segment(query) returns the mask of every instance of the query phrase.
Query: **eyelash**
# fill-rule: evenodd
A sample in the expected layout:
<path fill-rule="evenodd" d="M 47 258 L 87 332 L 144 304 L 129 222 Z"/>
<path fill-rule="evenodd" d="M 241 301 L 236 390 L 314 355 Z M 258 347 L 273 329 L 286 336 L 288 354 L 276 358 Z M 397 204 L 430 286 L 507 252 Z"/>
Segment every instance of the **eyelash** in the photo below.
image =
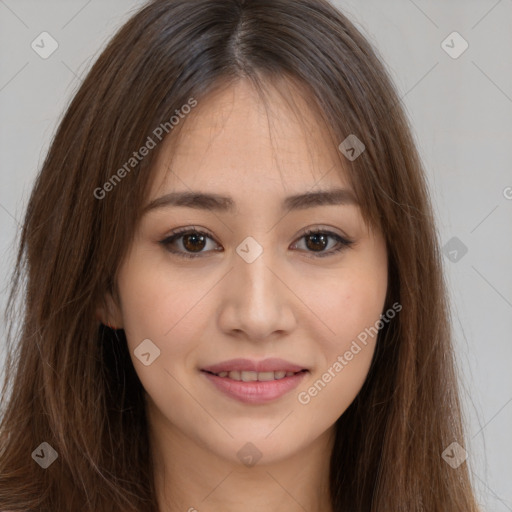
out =
<path fill-rule="evenodd" d="M 161 244 L 171 253 L 184 258 L 191 259 L 201 257 L 206 252 L 192 253 L 182 252 L 170 249 L 169 246 L 176 240 L 187 234 L 195 234 L 205 236 L 213 240 L 213 237 L 207 232 L 189 228 L 181 228 L 172 232 L 170 236 L 167 237 L 159 242 Z M 323 234 L 333 238 L 338 242 L 338 246 L 327 251 L 322 251 L 307 257 L 317 258 L 321 258 L 333 255 L 341 251 L 350 247 L 355 241 L 340 236 L 338 234 L 328 230 L 323 230 L 311 229 L 302 234 L 299 240 L 311 235 Z M 313 251 L 305 251 L 308 252 L 315 252 Z"/>

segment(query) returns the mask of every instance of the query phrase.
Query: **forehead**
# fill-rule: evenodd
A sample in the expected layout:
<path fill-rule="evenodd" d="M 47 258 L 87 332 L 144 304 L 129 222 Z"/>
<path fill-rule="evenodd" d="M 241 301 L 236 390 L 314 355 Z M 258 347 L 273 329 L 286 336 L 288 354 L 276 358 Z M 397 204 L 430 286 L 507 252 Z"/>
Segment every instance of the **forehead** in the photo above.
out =
<path fill-rule="evenodd" d="M 273 191 L 302 192 L 306 189 L 339 186 L 350 188 L 336 143 L 321 117 L 314 109 L 312 100 L 305 97 L 296 88 L 288 87 L 279 89 L 267 87 L 263 98 L 248 80 L 241 80 L 198 101 L 198 105 L 182 121 L 182 125 L 176 135 L 165 139 L 157 160 L 151 196 L 172 190 L 203 189 L 228 192 L 235 196 L 237 191 L 248 190 L 262 195 Z"/>

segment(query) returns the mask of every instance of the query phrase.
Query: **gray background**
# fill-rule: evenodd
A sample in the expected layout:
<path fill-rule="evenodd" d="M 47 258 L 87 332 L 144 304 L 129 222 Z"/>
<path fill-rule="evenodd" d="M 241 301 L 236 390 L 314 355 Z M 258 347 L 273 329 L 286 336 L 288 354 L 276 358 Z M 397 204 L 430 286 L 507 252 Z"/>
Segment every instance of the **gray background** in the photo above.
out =
<path fill-rule="evenodd" d="M 475 486 L 484 509 L 493 512 L 512 511 L 512 383 L 510 334 L 512 322 L 512 201 L 512 0 L 429 1 L 425 0 L 360 1 L 342 0 L 335 2 L 374 44 L 387 64 L 405 103 L 427 171 L 443 246 L 454 237 L 468 249 L 466 255 L 457 249 L 457 261 L 446 251 L 445 263 L 453 307 L 453 321 L 468 429 L 466 446 Z M 5 308 L 6 288 L 14 258 L 14 242 L 30 191 L 57 124 L 83 76 L 113 33 L 143 2 L 134 0 L 82 1 L 0 0 L 0 250 L 1 308 Z M 42 59 L 31 48 L 32 41 L 45 30 L 58 41 L 59 47 L 48 59 Z M 446 53 L 440 43 L 455 30 L 469 43 L 469 48 L 455 60 Z M 456 51 L 462 46 L 447 39 Z M 3 347 L 3 323 L 2 319 L 0 351 Z"/>

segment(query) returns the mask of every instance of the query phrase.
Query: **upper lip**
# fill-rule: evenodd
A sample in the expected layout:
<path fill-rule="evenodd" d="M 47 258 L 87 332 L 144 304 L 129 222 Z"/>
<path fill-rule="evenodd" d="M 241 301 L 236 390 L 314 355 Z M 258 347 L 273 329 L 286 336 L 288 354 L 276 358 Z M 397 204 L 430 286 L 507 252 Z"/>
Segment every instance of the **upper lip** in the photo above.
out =
<path fill-rule="evenodd" d="M 237 371 L 270 372 L 277 371 L 298 372 L 308 369 L 304 367 L 279 358 L 270 358 L 259 361 L 239 358 L 237 359 L 233 359 L 202 368 L 202 370 L 214 373 Z"/>

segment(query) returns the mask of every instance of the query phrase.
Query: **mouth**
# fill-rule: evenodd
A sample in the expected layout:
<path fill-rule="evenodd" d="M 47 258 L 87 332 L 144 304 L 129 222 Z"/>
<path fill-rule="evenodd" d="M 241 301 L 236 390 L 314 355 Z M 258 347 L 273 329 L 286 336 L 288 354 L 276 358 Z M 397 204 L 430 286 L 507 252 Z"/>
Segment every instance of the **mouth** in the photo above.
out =
<path fill-rule="evenodd" d="M 300 384 L 309 372 L 309 370 L 296 368 L 292 371 L 288 364 L 288 369 L 278 369 L 262 371 L 246 370 L 234 370 L 220 369 L 216 371 L 202 369 L 200 373 L 204 376 L 213 389 L 230 399 L 246 405 L 263 405 L 275 401 L 287 395 Z"/>
<path fill-rule="evenodd" d="M 217 373 L 205 370 L 201 370 L 204 372 L 217 377 L 228 379 L 235 381 L 248 382 L 264 382 L 280 380 L 289 377 L 302 373 L 308 372 L 308 370 L 304 369 L 296 372 L 283 370 L 258 372 L 254 371 L 222 371 Z"/>
<path fill-rule="evenodd" d="M 239 358 L 225 361 L 216 364 L 201 368 L 201 373 L 210 385 L 225 396 L 243 403 L 252 405 L 263 404 L 276 400 L 288 394 L 302 382 L 310 370 L 301 365 L 279 358 L 269 358 L 261 360 Z"/>

